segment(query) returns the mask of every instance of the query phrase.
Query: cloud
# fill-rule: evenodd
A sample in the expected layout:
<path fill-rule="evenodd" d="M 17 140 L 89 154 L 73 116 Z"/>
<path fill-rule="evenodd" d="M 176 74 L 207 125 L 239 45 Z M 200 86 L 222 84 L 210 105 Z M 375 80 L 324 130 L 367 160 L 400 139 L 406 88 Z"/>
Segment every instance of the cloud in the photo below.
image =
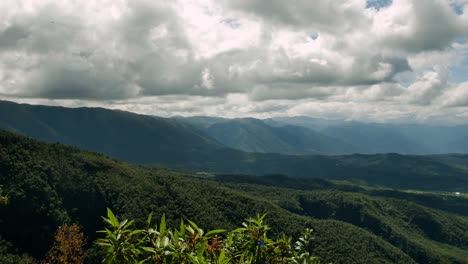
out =
<path fill-rule="evenodd" d="M 341 0 L 335 1 L 319 0 L 312 2 L 305 0 L 294 0 L 290 1 L 272 0 L 244 0 L 234 1 L 222 0 L 221 2 L 227 6 L 234 9 L 260 18 L 264 20 L 268 23 L 272 23 L 295 28 L 299 27 L 309 29 L 313 27 L 319 30 L 323 30 L 337 32 L 344 32 L 349 30 L 361 23 L 365 23 L 366 19 L 361 13 L 366 6 L 365 1 L 356 0 L 346 1 Z"/>
<path fill-rule="evenodd" d="M 309 113 L 319 105 L 332 112 L 336 105 L 344 115 L 360 116 L 358 108 L 369 110 L 385 106 L 374 118 L 408 118 L 410 112 L 422 116 L 423 107 L 429 107 L 433 110 L 466 106 L 463 99 L 465 85 L 450 82 L 451 69 L 464 61 L 468 55 L 468 21 L 467 2 L 463 0 L 398 0 L 374 3 L 363 0 L 314 1 L 298 0 L 289 1 L 243 0 L 236 1 L 192 0 L 161 1 L 139 0 L 132 1 L 120 0 L 67 1 L 53 0 L 5 0 L 0 2 L 0 96 L 5 99 L 26 100 L 45 102 L 69 102 L 122 108 L 140 112 L 168 114 L 172 111 L 180 114 L 199 113 L 223 115 L 273 115 L 286 112 L 292 114 Z M 406 106 L 408 111 L 391 109 Z"/>
<path fill-rule="evenodd" d="M 373 21 L 373 27 L 372 31 L 377 38 L 379 45 L 389 48 L 401 50 L 414 53 L 432 50 L 442 50 L 449 47 L 457 38 L 464 37 L 468 35 L 467 21 L 466 16 L 458 16 L 448 4 L 446 0 L 413 1 L 407 0 L 396 0 L 390 6 L 375 13 Z"/>
<path fill-rule="evenodd" d="M 448 72 L 446 68 L 435 67 L 434 70 L 426 72 L 415 81 L 412 85 L 408 87 L 408 92 L 403 99 L 411 103 L 425 105 L 431 104 L 434 99 L 441 95 L 443 91 L 448 85 Z"/>
<path fill-rule="evenodd" d="M 468 105 L 468 82 L 465 82 L 458 84 L 451 87 L 445 91 L 443 96 L 441 96 L 442 104 L 443 105 L 449 107 L 467 107 Z"/>

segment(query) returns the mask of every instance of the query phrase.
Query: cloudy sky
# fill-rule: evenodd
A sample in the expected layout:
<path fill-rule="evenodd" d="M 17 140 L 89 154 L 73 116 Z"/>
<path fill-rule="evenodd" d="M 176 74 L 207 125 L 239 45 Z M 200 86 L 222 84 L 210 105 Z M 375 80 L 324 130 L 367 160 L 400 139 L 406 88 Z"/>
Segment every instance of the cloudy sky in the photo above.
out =
<path fill-rule="evenodd" d="M 252 116 L 257 117 L 305 115 L 309 116 L 385 122 L 468 122 L 468 0 L 188 0 L 91 0 L 87 1 L 59 0 L 0 0 L 0 99 L 39 104 L 74 106 L 99 106 L 161 116 L 182 115 L 212 115 L 228 117 Z"/>

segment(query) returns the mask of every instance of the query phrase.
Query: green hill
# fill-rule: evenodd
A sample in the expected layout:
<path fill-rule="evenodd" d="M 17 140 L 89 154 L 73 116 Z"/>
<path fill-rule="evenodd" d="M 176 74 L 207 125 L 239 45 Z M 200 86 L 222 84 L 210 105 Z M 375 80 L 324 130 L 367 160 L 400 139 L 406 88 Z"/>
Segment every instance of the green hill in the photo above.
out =
<path fill-rule="evenodd" d="M 336 154 L 353 153 L 354 147 L 344 142 L 337 138 L 330 137 L 304 127 L 288 125 L 280 126 L 273 126 L 262 120 L 251 118 L 226 119 L 203 117 L 192 117 L 180 118 L 176 118 L 184 123 L 191 124 L 207 135 L 215 139 L 225 145 L 231 148 L 249 152 L 266 153 L 277 153 L 295 155 L 320 154 Z"/>
<path fill-rule="evenodd" d="M 122 218 L 137 218 L 137 224 L 141 224 L 150 212 L 154 212 L 156 217 L 166 213 L 169 223 L 178 224 L 181 217 L 188 217 L 206 229 L 235 227 L 245 218 L 259 212 L 268 212 L 267 220 L 271 226 L 273 236 L 283 232 L 296 237 L 306 227 L 312 227 L 316 238 L 313 247 L 313 253 L 326 261 L 336 263 L 462 263 L 468 256 L 466 227 L 468 223 L 467 217 L 427 207 L 405 200 L 365 194 L 360 188 L 321 180 L 312 181 L 308 187 L 302 189 L 296 188 L 294 183 L 284 184 L 288 188 L 282 187 L 279 179 L 271 186 L 254 183 L 232 182 L 206 174 L 194 174 L 159 168 L 150 168 L 132 165 L 98 154 L 59 144 L 44 143 L 7 132 L 0 132 L 0 183 L 9 199 L 9 204 L 0 208 L 0 234 L 2 239 L 10 242 L 21 253 L 26 252 L 36 257 L 41 257 L 49 247 L 56 227 L 65 222 L 78 222 L 82 227 L 91 242 L 97 237 L 95 231 L 103 228 L 101 217 L 109 206 Z"/>
<path fill-rule="evenodd" d="M 321 178 L 353 181 L 360 184 L 377 185 L 393 188 L 456 192 L 454 191 L 468 192 L 468 168 L 464 164 L 468 163 L 468 156 L 460 155 L 436 156 L 417 156 L 393 154 L 330 156 L 313 155 L 303 156 L 245 152 L 226 147 L 216 140 L 205 135 L 191 125 L 178 122 L 177 120 L 161 118 L 99 108 L 70 108 L 26 105 L 2 101 L 0 105 L 0 128 L 16 132 L 42 140 L 73 145 L 88 150 L 97 151 L 128 162 L 145 165 L 159 165 L 194 171 L 203 171 L 213 173 L 226 173 L 259 175 L 272 174 L 283 174 L 306 178 Z M 293 129 L 297 134 L 301 131 Z M 205 123 L 211 123 L 209 118 Z"/>
<path fill-rule="evenodd" d="M 188 160 L 193 156 L 198 156 L 205 153 L 212 153 L 224 146 L 211 139 L 195 132 L 191 127 L 170 119 L 140 115 L 128 112 L 111 110 L 100 108 L 73 108 L 55 107 L 19 104 L 4 101 L 0 101 L 0 128 L 20 133 L 41 140 L 52 142 L 58 142 L 108 154 L 114 157 L 131 162 L 147 164 L 157 164 L 176 163 L 182 160 Z"/>

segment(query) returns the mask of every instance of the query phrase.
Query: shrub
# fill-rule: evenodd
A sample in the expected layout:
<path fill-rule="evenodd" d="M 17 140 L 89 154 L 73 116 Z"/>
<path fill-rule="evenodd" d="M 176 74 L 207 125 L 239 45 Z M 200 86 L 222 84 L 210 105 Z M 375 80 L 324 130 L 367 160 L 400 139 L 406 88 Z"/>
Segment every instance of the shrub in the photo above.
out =
<path fill-rule="evenodd" d="M 308 250 L 312 230 L 307 229 L 295 244 L 291 247 L 291 238 L 283 236 L 276 240 L 268 238 L 267 234 L 269 229 L 268 225 L 264 221 L 265 215 L 258 215 L 254 218 L 247 219 L 240 228 L 228 232 L 224 230 L 214 230 L 206 232 L 190 220 L 182 221 L 178 229 L 171 229 L 166 226 L 165 215 L 162 216 L 159 226 L 152 227 L 152 214 L 147 218 L 147 229 L 133 229 L 133 221 L 124 220 L 120 222 L 109 208 L 106 217 L 102 217 L 109 227 L 100 232 L 106 235 L 95 243 L 106 250 L 105 263 L 113 264 L 130 263 L 172 263 L 225 264 L 229 263 L 270 264 L 295 263 L 306 264 L 319 263 L 319 258 L 310 256 Z"/>

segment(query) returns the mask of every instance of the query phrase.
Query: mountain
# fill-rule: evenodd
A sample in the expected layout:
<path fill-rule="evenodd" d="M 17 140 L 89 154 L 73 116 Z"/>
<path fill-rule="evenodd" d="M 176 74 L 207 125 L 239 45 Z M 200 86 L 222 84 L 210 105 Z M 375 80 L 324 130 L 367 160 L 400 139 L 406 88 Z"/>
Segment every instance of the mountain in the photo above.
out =
<path fill-rule="evenodd" d="M 428 153 L 428 150 L 424 146 L 417 143 L 417 142 L 402 134 L 396 129 L 385 125 L 373 124 L 367 124 L 352 122 L 348 123 L 324 128 L 321 132 L 327 135 L 336 137 L 357 146 L 357 150 L 356 152 L 365 154 L 384 153 L 400 153 L 405 154 L 424 153 Z"/>
<path fill-rule="evenodd" d="M 307 117 L 288 117 L 267 119 L 265 122 L 274 126 L 281 126 L 292 125 L 299 126 L 310 129 L 327 136 L 336 138 L 354 147 L 353 152 L 364 154 L 386 153 L 415 154 L 422 155 L 433 154 L 456 153 L 468 153 L 468 125 L 449 125 L 405 124 L 379 123 L 367 123 L 351 121 L 337 120 L 331 120 Z"/>
<path fill-rule="evenodd" d="M 200 172 L 203 171 L 212 173 L 265 175 L 266 174 L 282 174 L 306 178 L 319 177 L 323 178 L 353 181 L 362 184 L 378 185 L 393 188 L 445 191 L 466 191 L 468 187 L 468 169 L 458 164 L 463 160 L 468 160 L 468 156 L 462 155 L 456 156 L 459 163 L 429 156 L 417 156 L 393 154 L 335 156 L 308 155 L 300 156 L 265 153 L 250 153 L 229 148 L 190 125 L 174 120 L 134 114 L 133 113 L 96 108 L 70 108 L 26 105 L 4 102 L 0 102 L 0 127 L 42 140 L 73 145 L 89 150 L 97 151 L 128 162 L 145 165 L 160 165 Z"/>
<path fill-rule="evenodd" d="M 180 122 L 187 123 L 200 130 L 203 130 L 214 124 L 229 121 L 230 119 L 223 118 L 219 117 L 203 116 L 195 116 L 187 117 L 177 116 L 172 117 L 172 118 Z"/>
<path fill-rule="evenodd" d="M 273 126 L 269 125 L 262 120 L 251 118 L 229 119 L 217 119 L 206 117 L 188 117 L 186 118 L 178 118 L 183 122 L 193 125 L 209 136 L 228 147 L 248 152 L 267 153 L 279 153 L 293 155 L 322 154 L 335 154 L 352 153 L 353 147 L 336 138 L 329 137 L 309 129 L 298 126 L 287 125 L 285 126 Z"/>
<path fill-rule="evenodd" d="M 331 126 L 340 125 L 347 121 L 341 120 L 334 120 L 328 119 L 316 118 L 305 116 L 293 116 L 291 117 L 280 117 L 270 118 L 263 120 L 267 123 L 274 126 L 278 126 L 291 125 L 305 127 L 313 130 L 318 131 Z"/>
<path fill-rule="evenodd" d="M 136 225 L 143 226 L 148 214 L 153 211 L 156 220 L 165 212 L 169 225 L 176 225 L 181 218 L 187 217 L 206 229 L 235 227 L 247 217 L 259 213 L 268 212 L 267 219 L 274 237 L 283 232 L 296 237 L 306 227 L 311 227 L 315 238 L 310 252 L 321 257 L 324 262 L 343 263 L 463 263 L 468 258 L 467 215 L 453 213 L 453 208 L 467 203 L 467 199 L 459 196 L 459 202 L 449 206 L 453 200 L 447 199 L 445 194 L 431 194 L 439 204 L 433 208 L 426 195 L 412 193 L 410 197 L 403 193 L 387 197 L 387 192 L 321 180 L 296 179 L 283 176 L 265 176 L 268 178 L 237 175 L 228 176 L 190 173 L 161 168 L 154 168 L 132 165 L 109 158 L 103 155 L 56 143 L 45 143 L 8 132 L 0 132 L 0 182 L 11 203 L 0 208 L 0 257 L 26 253 L 40 259 L 51 245 L 55 229 L 63 222 L 80 224 L 91 244 L 87 263 L 99 263 L 101 253 L 93 249 L 91 242 L 95 240 L 104 224 L 100 216 L 105 214 L 107 206 L 121 218 L 137 219 Z M 440 203 L 447 203 L 446 207 L 440 208 Z"/>
<path fill-rule="evenodd" d="M 356 153 L 365 154 L 393 153 L 422 155 L 452 153 L 468 153 L 468 126 L 464 125 L 450 126 L 415 124 L 402 124 L 368 123 L 339 120 L 331 120 L 300 116 L 296 117 L 282 117 L 266 119 L 243 118 L 237 119 L 228 119 L 212 117 L 178 117 L 177 120 L 193 126 L 206 135 L 215 139 L 221 143 L 232 148 L 249 152 L 272 153 L 295 155 L 322 154 L 327 155 L 339 155 Z"/>
<path fill-rule="evenodd" d="M 90 150 L 98 151 L 114 157 L 132 162 L 144 164 L 160 164 L 175 163 L 182 160 L 189 160 L 193 156 L 198 156 L 213 152 L 224 147 L 217 142 L 196 132 L 189 126 L 171 119 L 147 116 L 121 111 L 110 110 L 101 108 L 72 108 L 41 106 L 22 104 L 0 101 L 0 128 L 16 132 L 42 140 L 53 142 L 59 142 L 76 146 Z"/>

